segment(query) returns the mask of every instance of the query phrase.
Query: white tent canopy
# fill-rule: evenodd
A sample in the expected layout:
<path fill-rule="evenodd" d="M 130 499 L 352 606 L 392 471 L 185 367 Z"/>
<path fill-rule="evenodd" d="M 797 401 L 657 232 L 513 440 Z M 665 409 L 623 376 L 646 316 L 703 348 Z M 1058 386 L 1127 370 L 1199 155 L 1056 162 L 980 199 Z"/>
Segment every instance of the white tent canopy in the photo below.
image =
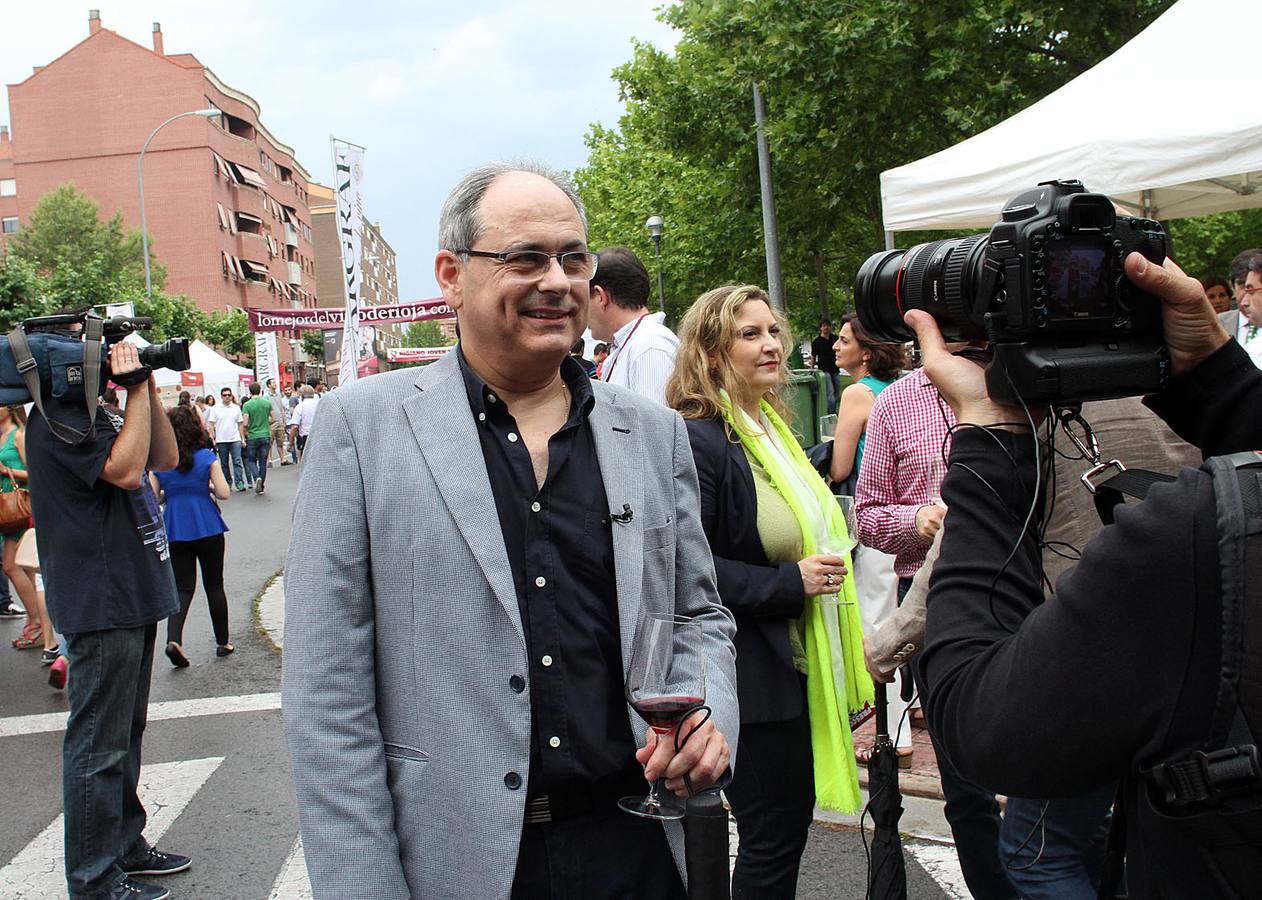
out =
<path fill-rule="evenodd" d="M 1258 67 L 1255 56 L 1244 48 L 1262 48 L 1262 21 L 1258 0 L 1180 0 L 1140 34 L 1096 66 L 1033 105 L 988 130 L 943 151 L 881 174 L 881 190 L 885 231 L 893 232 L 925 229 L 984 228 L 994 224 L 1003 205 L 1022 190 L 1053 179 L 1075 178 L 1132 210 L 1165 219 L 1262 206 L 1262 104 L 1257 103 Z"/>

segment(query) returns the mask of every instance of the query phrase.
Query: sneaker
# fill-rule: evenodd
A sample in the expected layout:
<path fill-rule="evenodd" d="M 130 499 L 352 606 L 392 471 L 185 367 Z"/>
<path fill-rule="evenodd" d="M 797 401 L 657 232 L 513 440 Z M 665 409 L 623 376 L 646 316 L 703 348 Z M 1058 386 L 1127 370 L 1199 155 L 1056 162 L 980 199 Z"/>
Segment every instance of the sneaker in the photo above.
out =
<path fill-rule="evenodd" d="M 172 895 L 169 889 L 139 882 L 130 878 L 126 878 L 114 886 L 109 896 L 110 900 L 168 900 Z"/>
<path fill-rule="evenodd" d="M 167 875 L 185 871 L 191 867 L 191 859 L 187 856 L 162 852 L 151 846 L 147 852 L 132 859 L 122 861 L 119 866 L 127 876 L 140 875 Z"/>
<path fill-rule="evenodd" d="M 259 479 L 256 483 L 255 491 L 256 495 L 260 495 L 264 493 L 265 486 L 263 481 Z"/>
<path fill-rule="evenodd" d="M 27 615 L 25 610 L 15 605 L 9 601 L 0 602 L 0 618 L 14 618 Z"/>
<path fill-rule="evenodd" d="M 61 655 L 60 647 L 54 647 L 50 649 L 44 649 L 41 654 L 41 665 L 46 666 L 52 665 Z"/>
<path fill-rule="evenodd" d="M 243 492 L 246 490 L 246 486 L 243 484 L 237 484 L 235 489 L 239 492 Z"/>
<path fill-rule="evenodd" d="M 64 656 L 59 656 L 52 664 L 50 670 L 48 680 L 49 684 L 55 689 L 60 690 L 64 690 L 67 682 L 68 674 L 68 659 Z"/>

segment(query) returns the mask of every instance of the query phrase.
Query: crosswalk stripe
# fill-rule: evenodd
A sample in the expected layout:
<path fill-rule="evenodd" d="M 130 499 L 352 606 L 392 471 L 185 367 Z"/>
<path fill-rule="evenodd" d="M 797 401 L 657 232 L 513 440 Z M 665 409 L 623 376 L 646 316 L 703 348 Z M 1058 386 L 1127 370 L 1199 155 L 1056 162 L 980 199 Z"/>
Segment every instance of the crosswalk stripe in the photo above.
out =
<path fill-rule="evenodd" d="M 280 691 L 258 694 L 200 698 L 184 700 L 167 701 L 150 704 L 147 717 L 149 722 L 203 716 L 279 709 L 281 705 Z M 52 713 L 0 718 L 0 738 L 22 735 L 63 731 L 66 725 L 67 713 Z"/>
<path fill-rule="evenodd" d="M 905 850 L 913 856 L 925 871 L 942 889 L 953 900 L 970 900 L 971 896 L 963 876 L 955 846 L 925 843 L 910 843 L 905 845 Z"/>
<path fill-rule="evenodd" d="M 299 837 L 285 862 L 267 900 L 311 900 L 313 894 L 307 871 L 301 838 Z"/>
<path fill-rule="evenodd" d="M 64 872 L 64 815 L 60 814 L 0 870 L 0 895 L 11 900 L 64 900 L 67 896 Z M 142 767 L 139 796 L 149 814 L 144 834 L 153 844 L 157 842 L 223 761 L 223 756 L 150 765 Z"/>

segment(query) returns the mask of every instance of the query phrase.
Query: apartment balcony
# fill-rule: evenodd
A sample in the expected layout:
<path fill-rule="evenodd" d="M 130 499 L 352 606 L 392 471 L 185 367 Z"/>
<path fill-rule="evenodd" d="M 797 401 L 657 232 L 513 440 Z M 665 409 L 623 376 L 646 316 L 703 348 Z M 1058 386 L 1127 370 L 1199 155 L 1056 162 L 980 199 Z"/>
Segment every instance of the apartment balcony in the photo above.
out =
<path fill-rule="evenodd" d="M 288 283 L 292 285 L 302 286 L 302 269 L 298 262 L 292 261 L 288 263 Z"/>
<path fill-rule="evenodd" d="M 296 230 L 293 225 L 285 222 L 284 229 L 284 240 L 286 245 L 292 247 L 298 247 L 298 235 Z"/>

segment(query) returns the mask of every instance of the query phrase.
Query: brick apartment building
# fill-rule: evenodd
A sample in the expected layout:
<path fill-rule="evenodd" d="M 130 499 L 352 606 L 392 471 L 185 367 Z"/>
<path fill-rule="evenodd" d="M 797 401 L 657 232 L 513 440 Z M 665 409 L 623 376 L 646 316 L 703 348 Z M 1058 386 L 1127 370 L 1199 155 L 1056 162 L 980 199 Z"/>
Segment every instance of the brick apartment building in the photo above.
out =
<path fill-rule="evenodd" d="M 314 235 L 316 286 L 320 306 L 341 307 L 345 302 L 342 260 L 336 213 L 336 202 L 334 189 L 312 181 L 309 186 L 311 226 Z M 399 302 L 395 251 L 382 236 L 380 225 L 364 218 L 361 248 L 361 303 L 366 306 L 392 305 Z M 393 324 L 377 328 L 375 349 L 383 359 L 387 348 L 402 346 L 406 324 Z M 336 373 L 325 372 L 331 383 L 336 380 Z"/>
<path fill-rule="evenodd" d="M 0 136 L 0 214 L 5 232 L 20 228 L 42 196 L 69 181 L 99 204 L 103 218 L 121 210 L 127 228 L 140 227 L 137 170 L 139 151 L 154 128 L 175 114 L 215 107 L 223 114 L 213 118 L 188 117 L 169 124 L 151 142 L 144 163 L 145 208 L 152 250 L 167 270 L 167 291 L 188 294 L 206 311 L 240 308 L 313 307 L 317 305 L 315 254 L 308 202 L 309 175 L 295 159 L 293 150 L 274 137 L 261 122 L 258 102 L 226 84 L 191 53 L 166 55 L 160 25 L 154 22 L 151 49 L 104 28 L 96 10 L 90 12 L 88 37 L 20 83 L 8 86 L 12 132 Z M 278 340 L 282 364 L 293 362 L 289 333 Z"/>

